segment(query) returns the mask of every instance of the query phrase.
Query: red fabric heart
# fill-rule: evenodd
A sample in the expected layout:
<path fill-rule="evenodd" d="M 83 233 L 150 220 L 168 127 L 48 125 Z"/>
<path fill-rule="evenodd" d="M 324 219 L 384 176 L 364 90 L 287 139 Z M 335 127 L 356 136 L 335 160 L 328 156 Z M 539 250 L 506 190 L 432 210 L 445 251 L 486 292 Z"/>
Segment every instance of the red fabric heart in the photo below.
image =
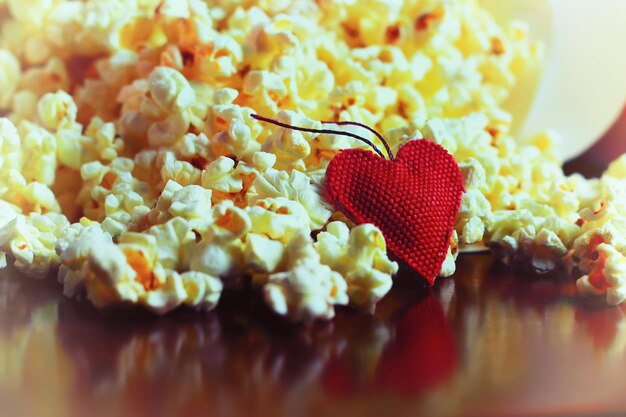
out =
<path fill-rule="evenodd" d="M 444 262 L 464 188 L 462 177 L 456 161 L 442 146 L 430 141 L 423 139 L 408 142 L 400 148 L 394 161 L 384 159 L 367 150 L 359 149 L 343 150 L 332 159 L 327 168 L 325 183 L 327 198 L 350 219 L 358 224 L 371 223 L 377 226 L 385 237 L 388 248 L 395 257 L 405 262 L 432 285 Z"/>

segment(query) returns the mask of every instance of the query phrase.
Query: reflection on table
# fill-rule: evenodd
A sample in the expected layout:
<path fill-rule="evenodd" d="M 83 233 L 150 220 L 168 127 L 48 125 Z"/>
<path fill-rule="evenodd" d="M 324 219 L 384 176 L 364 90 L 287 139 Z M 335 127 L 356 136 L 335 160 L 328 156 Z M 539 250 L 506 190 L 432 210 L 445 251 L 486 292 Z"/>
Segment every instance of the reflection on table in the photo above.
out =
<path fill-rule="evenodd" d="M 296 326 L 273 317 L 253 292 L 226 292 L 217 311 L 204 315 L 185 310 L 160 318 L 134 311 L 101 314 L 84 302 L 65 299 L 54 282 L 40 282 L 18 276 L 15 271 L 3 272 L 0 281 L 0 408 L 2 415 L 53 416 L 148 415 L 152 416 L 197 415 L 343 415 L 515 415 L 626 410 L 623 394 L 626 387 L 626 321 L 623 309 L 601 307 L 578 297 L 572 283 L 555 277 L 539 279 L 519 270 L 512 275 L 483 255 L 466 255 L 460 259 L 456 278 L 439 281 L 433 290 L 426 290 L 416 277 L 405 271 L 373 315 L 342 309 L 334 321 L 317 323 L 310 327 Z"/>

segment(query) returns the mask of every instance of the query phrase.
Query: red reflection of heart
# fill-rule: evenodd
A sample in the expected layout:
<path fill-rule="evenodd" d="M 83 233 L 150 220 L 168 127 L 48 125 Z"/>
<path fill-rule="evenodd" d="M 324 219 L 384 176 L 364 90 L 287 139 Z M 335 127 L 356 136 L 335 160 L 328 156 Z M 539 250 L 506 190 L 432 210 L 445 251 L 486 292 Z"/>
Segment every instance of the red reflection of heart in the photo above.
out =
<path fill-rule="evenodd" d="M 464 187 L 460 170 L 452 155 L 436 143 L 424 139 L 410 141 L 400 148 L 394 160 L 386 160 L 368 151 L 361 149 L 348 149 L 342 151 L 332 159 L 327 168 L 325 186 L 328 199 L 349 218 L 357 224 L 372 223 L 381 229 L 390 251 L 422 276 L 432 285 L 436 276 L 439 272 L 446 255 Z"/>
<path fill-rule="evenodd" d="M 355 349 L 357 355 L 353 358 L 348 348 L 347 353 L 328 362 L 322 377 L 322 383 L 327 393 L 332 396 L 342 398 L 366 395 L 375 392 L 390 392 L 401 395 L 418 395 L 439 385 L 452 375 L 458 363 L 458 355 L 455 340 L 437 298 L 431 293 L 405 311 L 392 323 L 394 337 L 385 348 L 377 364 L 365 363 L 359 349 Z M 361 367 L 376 369 L 367 380 L 361 380 Z"/>
<path fill-rule="evenodd" d="M 421 392 L 435 386 L 450 376 L 456 367 L 457 363 L 457 353 L 455 341 L 443 311 L 436 297 L 432 293 L 412 307 L 395 322 L 395 338 L 384 352 L 377 370 L 376 382 L 379 387 L 390 387 L 395 393 L 406 394 L 413 394 Z"/>

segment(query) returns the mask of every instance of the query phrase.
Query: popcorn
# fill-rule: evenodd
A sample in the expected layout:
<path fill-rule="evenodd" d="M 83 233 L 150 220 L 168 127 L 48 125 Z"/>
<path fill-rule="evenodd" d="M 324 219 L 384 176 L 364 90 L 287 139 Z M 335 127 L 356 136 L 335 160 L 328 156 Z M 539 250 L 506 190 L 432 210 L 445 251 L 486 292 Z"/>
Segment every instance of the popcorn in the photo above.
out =
<path fill-rule="evenodd" d="M 229 278 L 241 273 L 243 266 L 243 244 L 241 239 L 251 231 L 251 219 L 245 211 L 234 206 L 232 202 L 227 200 L 215 205 L 212 215 L 213 222 L 205 233 L 201 235 L 201 240 L 190 252 L 189 266 L 191 270 L 200 271 L 210 275 L 222 278 Z"/>
<path fill-rule="evenodd" d="M 0 51 L 0 88 L 2 92 L 0 95 L 0 107 L 5 108 L 9 106 L 18 87 L 21 75 L 20 63 L 13 54 L 9 51 L 2 49 Z"/>
<path fill-rule="evenodd" d="M 290 267 L 288 271 L 271 274 L 263 289 L 264 298 L 272 310 L 281 315 L 288 316 L 293 320 L 309 322 L 317 318 L 331 319 L 334 315 L 333 305 L 347 304 L 348 300 L 347 292 L 347 285 L 340 274 L 320 262 L 320 257 L 312 248 L 312 240 L 303 232 L 298 232 L 290 242 L 286 250 L 290 253 Z"/>
<path fill-rule="evenodd" d="M 335 305 L 347 304 L 370 310 L 388 292 L 398 265 L 388 259 L 383 235 L 374 225 L 353 225 L 325 200 L 323 186 L 327 164 L 342 149 L 367 146 L 342 135 L 326 135 L 276 128 L 250 118 L 253 113 L 276 117 L 282 122 L 315 129 L 326 127 L 364 135 L 360 127 L 324 125 L 317 120 L 358 121 L 383 132 L 395 150 L 408 140 L 425 138 L 443 145 L 459 163 L 466 189 L 440 276 L 453 275 L 457 255 L 464 245 L 486 243 L 504 262 L 524 262 L 540 273 L 565 265 L 574 273 L 581 293 L 602 294 L 610 304 L 622 302 L 622 259 L 626 254 L 626 158 L 616 159 L 600 180 L 564 175 L 553 152 L 555 135 L 543 132 L 520 144 L 511 137 L 512 116 L 501 108 L 520 75 L 537 63 L 542 48 L 530 40 L 527 27 L 517 21 L 502 29 L 476 2 L 465 0 L 414 5 L 396 1 L 375 1 L 365 8 L 357 2 L 208 5 L 197 1 L 133 2 L 126 4 L 98 0 L 90 2 L 9 2 L 0 42 L 0 107 L 9 118 L 0 117 L 0 267 L 11 254 L 19 268 L 40 277 L 56 269 L 67 296 L 87 296 L 99 309 L 126 302 L 162 314 L 183 305 L 206 311 L 217 304 L 223 287 L 239 287 L 248 274 L 273 311 L 297 321 L 333 317 Z"/>
<path fill-rule="evenodd" d="M 172 196 L 172 202 L 168 210 L 173 216 L 178 216 L 188 218 L 199 218 L 207 215 L 211 207 L 211 190 L 208 190 L 196 185 L 189 185 L 174 192 Z"/>
<path fill-rule="evenodd" d="M 18 131 L 22 140 L 22 147 L 24 155 L 21 169 L 24 174 L 26 181 L 36 181 L 46 185 L 51 185 L 54 181 L 54 177 L 57 163 L 56 152 L 56 141 L 50 133 L 39 127 L 28 122 L 24 122 L 19 125 Z"/>
<path fill-rule="evenodd" d="M 491 206 L 489 202 L 482 193 L 477 190 L 468 187 L 467 191 L 462 195 L 459 211 L 457 217 L 455 229 L 459 235 L 461 244 L 472 244 L 481 241 L 487 228 L 491 226 L 493 216 Z M 470 181 L 466 177 L 466 184 Z"/>
<path fill-rule="evenodd" d="M 101 246 L 96 250 L 91 251 L 81 272 L 84 276 L 87 298 L 99 309 L 115 303 L 137 303 L 145 290 L 141 283 L 135 280 L 136 272 L 128 262 L 124 253 L 117 245 L 111 244 Z"/>
<path fill-rule="evenodd" d="M 386 245 L 382 233 L 374 226 L 370 224 L 365 224 L 357 226 L 350 231 L 344 223 L 338 222 L 333 222 L 328 224 L 326 231 L 319 234 L 315 245 L 320 257 L 321 262 L 328 265 L 334 270 L 344 276 L 348 287 L 347 291 L 351 304 L 370 309 L 390 290 L 392 283 L 391 276 L 397 272 L 398 264 L 389 260 L 386 253 Z"/>
<path fill-rule="evenodd" d="M 184 304 L 197 310 L 208 311 L 212 309 L 216 306 L 222 291 L 223 284 L 219 279 L 203 273 L 195 271 L 188 271 L 180 275 L 183 286 L 187 294 Z"/>
<path fill-rule="evenodd" d="M 41 98 L 38 104 L 38 110 L 39 116 L 45 126 L 56 131 L 63 124 L 71 123 L 76 119 L 77 111 L 76 105 L 70 95 L 63 91 L 60 91 L 56 93 L 48 93 Z"/>
<path fill-rule="evenodd" d="M 439 275 L 441 277 L 448 277 L 452 275 L 456 272 L 456 266 L 455 262 L 458 256 L 459 252 L 459 239 L 456 230 L 454 230 L 451 237 L 450 241 L 450 245 L 447 251 L 446 256 L 442 265 Z"/>
<path fill-rule="evenodd" d="M 299 203 L 283 197 L 260 199 L 248 211 L 251 223 L 251 229 L 254 233 L 265 234 L 273 239 L 280 240 L 287 243 L 298 230 L 310 231 L 306 226 L 309 222 L 309 218 L 303 206 Z"/>
<path fill-rule="evenodd" d="M 195 95 L 194 90 L 190 87 L 186 78 L 180 72 L 168 67 L 158 67 L 153 70 L 148 81 L 151 96 L 163 111 L 173 114 L 179 113 L 191 105 L 195 99 Z"/>
<path fill-rule="evenodd" d="M 215 81 L 235 75 L 239 65 L 243 58 L 243 51 L 241 45 L 232 38 L 228 36 L 217 34 L 205 45 L 197 47 L 195 53 L 194 70 L 194 78 L 204 81 Z"/>
<path fill-rule="evenodd" d="M 248 202 L 253 205 L 261 198 L 265 198 L 269 197 L 273 198 L 282 196 L 299 202 L 305 209 L 308 215 L 311 229 L 320 229 L 328 220 L 332 214 L 332 210 L 322 197 L 319 185 L 313 182 L 311 178 L 301 172 L 294 170 L 289 173 L 285 171 L 279 171 L 269 167 L 262 175 L 258 175 L 253 184 L 253 188 L 248 195 Z"/>
<path fill-rule="evenodd" d="M 602 295 L 606 294 L 607 302 L 613 305 L 619 304 L 626 300 L 626 257 L 619 251 L 607 244 L 601 243 L 596 248 L 598 255 L 598 259 L 593 262 L 593 266 L 588 275 L 584 275 L 575 282 L 580 292 Z"/>
<path fill-rule="evenodd" d="M 57 241 L 55 247 L 57 253 L 60 257 L 60 261 L 61 265 L 58 273 L 58 280 L 63 286 L 63 291 L 66 296 L 70 297 L 79 294 L 84 288 L 84 277 L 80 271 L 88 256 L 94 251 L 112 244 L 112 240 L 110 235 L 106 233 L 98 223 L 94 223 L 86 225 L 80 223 L 76 223 L 65 229 Z"/>
<path fill-rule="evenodd" d="M 195 241 L 195 236 L 191 229 L 186 221 L 179 217 L 175 217 L 164 224 L 151 227 L 148 231 L 149 234 L 155 237 L 155 253 L 161 265 L 168 269 L 185 269 L 186 261 L 186 254 L 190 252 L 190 247 Z"/>
<path fill-rule="evenodd" d="M 222 156 L 217 159 L 206 166 L 202 173 L 202 187 L 207 188 L 225 193 L 234 193 L 240 191 L 243 187 L 243 180 L 234 173 L 235 162 L 230 158 Z"/>
<path fill-rule="evenodd" d="M 20 155 L 21 157 L 21 141 L 16 128 L 10 120 L 5 118 L 0 118 L 0 171 L 3 175 L 3 177 L 12 170 L 19 170 L 21 167 Z"/>
<path fill-rule="evenodd" d="M 285 250 L 283 244 L 278 241 L 270 239 L 261 234 L 253 233 L 249 233 L 246 237 L 246 244 L 244 250 L 244 257 L 246 265 L 255 272 L 269 273 L 274 272 L 277 267 L 282 260 Z"/>
<path fill-rule="evenodd" d="M 3 228 L 11 238 L 8 248 L 15 259 L 15 266 L 24 273 L 39 278 L 47 277 L 51 265 L 58 264 L 58 256 L 55 250 L 55 244 L 63 229 L 70 225 L 65 216 L 54 213 L 49 213 L 44 215 L 32 214 L 27 217 L 19 214 Z"/>

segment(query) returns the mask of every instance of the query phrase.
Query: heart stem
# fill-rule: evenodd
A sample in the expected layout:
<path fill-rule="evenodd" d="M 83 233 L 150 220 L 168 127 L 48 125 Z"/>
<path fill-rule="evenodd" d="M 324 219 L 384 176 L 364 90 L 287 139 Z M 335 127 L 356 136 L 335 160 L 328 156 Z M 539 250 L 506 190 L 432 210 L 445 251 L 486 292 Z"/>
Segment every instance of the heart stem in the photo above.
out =
<path fill-rule="evenodd" d="M 369 140 L 353 133 L 336 130 L 326 129 L 319 129 L 307 128 L 295 126 L 280 122 L 274 119 L 269 118 L 255 114 L 251 114 L 250 117 L 260 121 L 265 122 L 279 126 L 284 128 L 313 133 L 328 134 L 333 134 L 345 136 L 353 138 L 361 141 L 371 146 L 374 150 L 380 157 L 385 158 L 383 154 L 380 149 Z M 391 156 L 391 153 L 388 154 Z"/>
<path fill-rule="evenodd" d="M 350 121 L 321 121 L 321 123 L 326 124 L 347 125 L 351 125 L 358 126 L 364 128 L 372 133 L 377 136 L 384 146 L 388 155 L 390 160 L 396 160 L 392 152 L 390 147 L 387 142 L 381 134 L 372 128 L 362 123 Z"/>

